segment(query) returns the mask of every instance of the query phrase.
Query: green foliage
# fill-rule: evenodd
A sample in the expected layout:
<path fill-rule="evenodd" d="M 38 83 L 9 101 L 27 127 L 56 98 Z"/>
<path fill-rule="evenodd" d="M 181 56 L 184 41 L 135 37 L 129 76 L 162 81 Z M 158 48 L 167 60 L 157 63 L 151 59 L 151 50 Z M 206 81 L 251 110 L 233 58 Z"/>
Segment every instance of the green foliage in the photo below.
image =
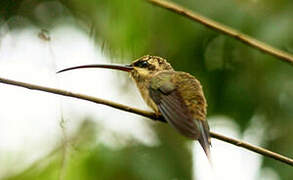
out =
<path fill-rule="evenodd" d="M 74 137 L 73 140 L 68 143 L 67 152 L 67 160 L 63 169 L 61 168 L 63 159 L 64 157 L 62 148 L 58 148 L 45 158 L 39 161 L 30 168 L 21 174 L 5 179 L 8 180 L 29 180 L 40 179 L 45 180 L 58 179 L 62 170 L 65 175 L 64 179 L 73 180 L 88 179 L 86 180 L 97 179 L 105 180 L 120 179 L 136 179 L 147 180 L 152 179 L 156 180 L 167 179 L 191 179 L 191 155 L 185 140 L 176 134 L 165 124 L 161 124 L 156 126 L 161 144 L 153 147 L 146 146 L 136 142 L 132 142 L 129 146 L 122 148 L 114 149 L 101 144 L 96 144 L 95 136 L 98 132 L 93 129 L 94 125 L 92 122 L 86 121 Z"/>

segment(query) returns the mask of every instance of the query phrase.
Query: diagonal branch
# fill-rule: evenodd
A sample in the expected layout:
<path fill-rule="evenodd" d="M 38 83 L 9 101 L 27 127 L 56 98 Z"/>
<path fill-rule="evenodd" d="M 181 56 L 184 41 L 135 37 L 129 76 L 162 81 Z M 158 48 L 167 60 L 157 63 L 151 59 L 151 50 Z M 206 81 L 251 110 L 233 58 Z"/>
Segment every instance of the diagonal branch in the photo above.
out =
<path fill-rule="evenodd" d="M 3 78 L 0 77 L 0 83 L 8 84 L 21 87 L 26 88 L 33 90 L 37 90 L 46 92 L 75 98 L 89 101 L 97 104 L 101 104 L 115 108 L 121 110 L 128 112 L 129 112 L 149 118 L 153 120 L 157 120 L 161 122 L 166 122 L 162 116 L 158 117 L 155 113 L 138 109 L 121 104 L 106 100 L 77 93 L 75 93 L 55 88 L 51 88 L 43 86 L 36 85 L 28 83 L 21 82 Z M 210 132 L 210 133 L 212 137 L 240 147 L 242 147 L 249 150 L 260 154 L 274 159 L 281 162 L 285 163 L 291 166 L 293 166 L 293 159 L 291 159 L 285 156 L 279 154 L 260 147 L 252 145 L 248 143 L 222 135 L 212 132 Z"/>
<path fill-rule="evenodd" d="M 271 55 L 276 57 L 285 62 L 289 63 L 293 66 L 293 55 L 281 50 L 275 48 L 263 42 L 257 40 L 234 29 L 212 20 L 199 14 L 198 14 L 180 6 L 174 3 L 168 2 L 164 0 L 146 0 L 149 2 L 157 6 L 167 9 L 192 20 L 202 24 L 213 30 L 215 30 L 219 32 L 232 37 L 250 46 L 263 52 Z"/>

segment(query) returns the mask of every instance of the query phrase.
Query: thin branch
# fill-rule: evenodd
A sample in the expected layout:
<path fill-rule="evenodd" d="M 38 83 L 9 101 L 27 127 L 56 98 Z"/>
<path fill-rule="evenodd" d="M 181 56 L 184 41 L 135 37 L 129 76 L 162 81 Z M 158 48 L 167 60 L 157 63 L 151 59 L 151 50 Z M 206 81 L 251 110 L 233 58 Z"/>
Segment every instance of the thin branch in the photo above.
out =
<path fill-rule="evenodd" d="M 149 2 L 157 6 L 167 9 L 192 20 L 202 24 L 213 30 L 215 30 L 219 32 L 232 37 L 246 44 L 263 52 L 271 55 L 276 57 L 285 62 L 289 63 L 293 66 L 293 55 L 281 50 L 275 48 L 263 42 L 257 40 L 236 30 L 232 28 L 210 19 L 185 8 L 182 7 L 174 3 L 168 2 L 164 0 L 146 0 Z"/>
<path fill-rule="evenodd" d="M 38 90 L 51 93 L 65 96 L 72 97 L 89 101 L 97 104 L 101 104 L 109 106 L 114 108 L 133 113 L 141 115 L 145 117 L 148 117 L 154 120 L 164 121 L 163 117 L 158 117 L 158 116 L 151 112 L 145 111 L 130 107 L 125 105 L 102 99 L 82 94 L 76 93 L 71 92 L 55 88 L 51 88 L 43 86 L 36 85 L 28 83 L 1 78 L 0 77 L 0 82 L 3 83 L 22 87 L 27 88 L 33 90 Z"/>
<path fill-rule="evenodd" d="M 33 90 L 37 90 L 51 93 L 66 96 L 75 98 L 85 100 L 96 103 L 97 104 L 102 104 L 108 106 L 128 112 L 129 112 L 146 117 L 147 117 L 153 120 L 157 120 L 161 122 L 166 122 L 162 116 L 158 117 L 155 113 L 138 109 L 110 101 L 85 95 L 71 92 L 59 89 L 36 85 L 33 84 L 16 81 L 3 78 L 0 77 L 0 81 L 1 83 L 13 85 L 26 88 Z M 291 166 L 293 166 L 293 159 L 284 156 L 279 154 L 260 147 L 249 144 L 236 139 L 231 138 L 212 132 L 210 132 L 210 133 L 212 137 L 240 147 L 242 147 L 249 150 L 277 160 L 287 164 Z"/>
<path fill-rule="evenodd" d="M 66 133 L 65 122 L 63 115 L 63 113 L 61 110 L 61 118 L 60 125 L 62 132 L 63 137 L 62 150 L 61 164 L 59 174 L 58 180 L 63 180 L 65 176 L 66 171 L 67 159 L 68 143 L 68 138 Z"/>
<path fill-rule="evenodd" d="M 236 139 L 225 136 L 222 135 L 214 132 L 210 132 L 211 136 L 216 139 L 227 142 L 228 143 L 241 147 L 242 147 L 249 150 L 263 155 L 269 157 L 287 164 L 293 166 L 293 159 L 287 157 L 271 151 L 264 148 L 259 147 Z"/>

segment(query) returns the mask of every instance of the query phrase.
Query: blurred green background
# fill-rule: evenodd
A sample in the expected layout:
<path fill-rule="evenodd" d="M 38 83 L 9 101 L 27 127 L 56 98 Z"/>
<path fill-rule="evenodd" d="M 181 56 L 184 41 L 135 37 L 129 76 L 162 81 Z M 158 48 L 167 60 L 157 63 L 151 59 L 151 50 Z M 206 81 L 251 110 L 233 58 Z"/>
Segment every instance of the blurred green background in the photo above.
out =
<path fill-rule="evenodd" d="M 247 128 L 252 118 L 256 115 L 262 116 L 264 120 L 265 135 L 263 145 L 270 150 L 293 157 L 293 67 L 269 55 L 264 54 L 233 39 L 218 33 L 178 15 L 161 8 L 156 7 L 143 0 L 63 0 L 57 1 L 35 0 L 18 0 L 12 1 L 0 0 L 0 14 L 1 22 L 11 21 L 14 16 L 29 18 L 36 26 L 50 30 L 58 23 L 65 23 L 66 19 L 61 18 L 69 14 L 73 16 L 76 26 L 89 34 L 107 55 L 115 59 L 122 59 L 124 64 L 126 59 L 130 61 L 146 54 L 157 55 L 168 59 L 175 69 L 188 72 L 196 76 L 202 83 L 208 103 L 208 116 L 219 115 L 224 115 L 234 120 L 239 126 L 242 132 Z M 86 120 L 77 133 L 68 150 L 67 168 L 64 174 L 64 179 L 165 179 L 191 179 L 191 151 L 186 147 L 186 140 L 173 133 L 170 129 L 157 126 L 155 128 L 161 143 L 159 147 L 149 147 L 135 143 L 121 149 L 113 150 L 101 144 L 95 144 L 95 131 L 100 130 L 92 126 L 90 120 Z M 286 0 L 173 0 L 177 3 L 267 43 L 286 51 L 293 53 L 293 0 Z M 56 152 L 47 157 L 35 167 L 32 167 L 24 172 L 7 179 L 57 179 L 60 174 L 60 167 L 63 150 L 57 148 Z M 273 168 L 281 179 L 293 179 L 293 168 L 265 157 L 262 166 Z M 10 28 L 26 28 L 26 24 L 18 23 L 10 23 Z M 34 9 L 43 3 L 40 15 Z"/>

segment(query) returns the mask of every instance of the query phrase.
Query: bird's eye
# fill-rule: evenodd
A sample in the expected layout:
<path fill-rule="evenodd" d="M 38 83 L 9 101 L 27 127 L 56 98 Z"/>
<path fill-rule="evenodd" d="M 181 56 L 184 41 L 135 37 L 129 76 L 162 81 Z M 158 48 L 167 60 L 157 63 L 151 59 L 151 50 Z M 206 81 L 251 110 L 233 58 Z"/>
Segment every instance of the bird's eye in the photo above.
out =
<path fill-rule="evenodd" d="M 137 61 L 135 64 L 134 62 L 134 66 L 142 68 L 148 67 L 149 63 L 147 61 L 143 60 L 144 61 Z"/>

